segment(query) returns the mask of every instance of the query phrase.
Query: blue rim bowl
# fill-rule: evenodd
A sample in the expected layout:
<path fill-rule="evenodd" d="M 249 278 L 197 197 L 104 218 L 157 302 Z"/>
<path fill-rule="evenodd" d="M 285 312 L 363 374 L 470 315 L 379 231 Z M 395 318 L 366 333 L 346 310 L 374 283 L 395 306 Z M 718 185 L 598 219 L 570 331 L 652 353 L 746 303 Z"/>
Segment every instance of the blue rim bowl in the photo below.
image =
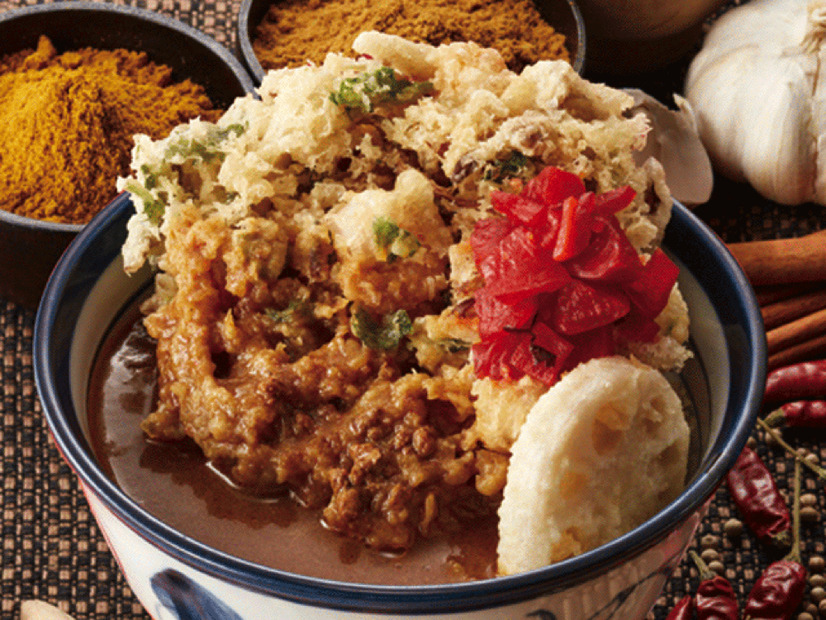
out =
<path fill-rule="evenodd" d="M 41 301 L 34 328 L 34 366 L 36 383 L 48 424 L 60 450 L 83 484 L 123 523 L 149 543 L 184 564 L 253 591 L 318 607 L 363 612 L 406 614 L 445 614 L 506 605 L 569 588 L 603 573 L 659 543 L 688 520 L 702 514 L 716 488 L 741 451 L 753 429 L 763 393 L 766 371 L 766 341 L 758 305 L 745 275 L 719 238 L 688 209 L 676 203 L 663 245 L 682 268 L 681 283 L 692 314 L 692 337 L 698 353 L 698 369 L 703 378 L 698 393 L 722 412 L 715 422 L 701 421 L 697 466 L 680 496 L 646 523 L 604 546 L 544 568 L 512 576 L 458 584 L 406 587 L 369 585 L 329 581 L 287 573 L 232 557 L 175 531 L 144 510 L 105 475 L 97 463 L 84 432 L 80 405 L 87 378 L 73 369 L 73 338 L 78 321 L 89 309 L 92 287 L 105 288 L 128 277 L 119 270 L 119 252 L 126 235 L 125 227 L 134 207 L 124 193 L 102 212 L 74 240 L 57 265 Z M 148 272 L 131 285 L 133 293 L 122 298 L 119 306 L 107 308 L 103 317 L 111 321 L 149 282 Z"/>

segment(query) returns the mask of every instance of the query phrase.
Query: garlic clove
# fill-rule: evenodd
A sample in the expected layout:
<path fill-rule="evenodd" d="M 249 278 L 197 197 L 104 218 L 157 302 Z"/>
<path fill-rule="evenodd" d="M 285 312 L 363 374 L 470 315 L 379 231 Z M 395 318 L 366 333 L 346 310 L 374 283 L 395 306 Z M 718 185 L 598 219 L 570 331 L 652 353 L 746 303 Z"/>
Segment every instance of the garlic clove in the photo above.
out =
<path fill-rule="evenodd" d="M 689 206 L 705 203 L 709 199 L 713 186 L 713 172 L 709 157 L 699 137 L 694 115 L 689 102 L 676 94 L 674 97 L 678 110 L 670 109 L 643 91 L 636 89 L 625 89 L 635 100 L 630 113 L 643 113 L 647 118 L 651 127 L 645 148 L 634 155 L 640 165 L 651 156 L 660 162 L 665 172 L 667 184 L 674 198 Z"/>
<path fill-rule="evenodd" d="M 73 620 L 73 618 L 58 608 L 44 601 L 38 600 L 26 600 L 21 603 L 20 608 L 20 620 Z"/>
<path fill-rule="evenodd" d="M 817 61 L 817 74 L 814 80 L 815 86 L 812 107 L 812 130 L 816 138 L 815 148 L 817 153 L 816 157 L 815 201 L 821 204 L 826 204 L 826 42 L 826 0 L 818 2 L 814 2 L 809 5 L 810 38 L 806 41 L 812 48 L 816 49 Z"/>
<path fill-rule="evenodd" d="M 741 84 L 741 65 L 733 59 L 692 75 L 690 71 L 686 91 L 686 96 L 694 111 L 699 133 L 715 167 L 726 176 L 737 181 L 746 181 L 739 157 L 743 147 L 744 134 L 740 131 L 743 120 L 740 88 L 746 88 L 746 84 Z M 740 52 L 734 51 L 728 56 L 736 56 Z M 702 56 L 696 57 L 702 62 Z"/>
<path fill-rule="evenodd" d="M 743 140 L 740 160 L 744 176 L 760 194 L 782 204 L 799 204 L 813 199 L 816 174 L 816 144 L 812 134 L 811 106 L 813 81 L 809 58 L 774 60 L 776 74 L 753 83 L 751 98 L 741 98 L 741 114 L 744 119 L 753 119 L 745 132 L 741 127 Z"/>

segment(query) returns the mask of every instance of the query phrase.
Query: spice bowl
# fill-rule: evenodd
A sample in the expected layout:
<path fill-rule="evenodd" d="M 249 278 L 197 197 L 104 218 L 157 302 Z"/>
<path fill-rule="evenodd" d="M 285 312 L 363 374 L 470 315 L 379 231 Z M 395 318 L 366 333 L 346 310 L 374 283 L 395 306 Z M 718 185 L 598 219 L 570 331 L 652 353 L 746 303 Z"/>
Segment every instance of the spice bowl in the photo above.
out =
<path fill-rule="evenodd" d="M 682 493 L 651 519 L 621 537 L 581 555 L 538 569 L 509 576 L 446 584 L 399 586 L 343 582 L 297 574 L 258 564 L 215 547 L 170 526 L 122 490 L 105 471 L 92 448 L 87 403 L 93 360 L 111 327 L 150 287 L 153 275 L 148 267 L 130 277 L 125 275 L 120 250 L 126 235 L 126 223 L 134 212 L 130 197 L 122 195 L 87 225 L 64 253 L 49 281 L 34 326 L 34 366 L 37 387 L 50 430 L 62 454 L 78 476 L 93 513 L 136 596 L 154 618 L 187 617 L 254 620 L 268 618 L 312 620 L 340 618 L 458 618 L 469 620 L 532 618 L 567 620 L 645 617 L 691 542 L 714 492 L 748 440 L 760 405 L 766 374 L 766 345 L 759 309 L 745 275 L 719 239 L 685 207 L 676 204 L 662 245 L 681 269 L 680 284 L 691 314 L 691 342 L 695 356 L 676 379 L 688 393 L 694 430 L 688 479 Z M 268 536 L 257 544 L 279 544 L 278 539 Z M 173 501 L 188 501 L 182 494 Z"/>
<path fill-rule="evenodd" d="M 66 224 L 47 222 L 32 218 L 24 217 L 0 210 L 0 298 L 20 305 L 30 310 L 36 309 L 43 289 L 54 266 L 64 250 L 83 227 L 79 224 Z"/>
<path fill-rule="evenodd" d="M 168 66 L 172 71 L 172 80 L 177 82 L 189 79 L 203 87 L 215 107 L 225 108 L 236 98 L 253 91 L 252 79 L 243 66 L 227 49 L 205 34 L 172 18 L 146 10 L 132 7 L 79 1 L 75 2 L 58 2 L 15 9 L 0 14 L 0 58 L 28 49 L 36 49 L 40 36 L 46 35 L 59 53 L 89 47 L 103 50 L 124 49 L 146 53 L 149 61 Z M 51 222 L 0 210 L 0 297 L 32 310 L 36 309 L 43 289 L 51 271 L 64 249 L 84 226 L 80 223 Z M 115 179 L 111 179 L 112 199 L 117 195 Z"/>
<path fill-rule="evenodd" d="M 565 44 L 573 67 L 580 74 L 584 71 L 586 56 L 586 34 L 583 18 L 576 0 L 536 0 L 535 4 L 541 17 L 557 31 L 565 36 Z M 259 84 L 266 72 L 256 55 L 253 46 L 257 31 L 274 0 L 242 0 L 237 21 L 237 52 Z"/>
<path fill-rule="evenodd" d="M 579 0 L 590 40 L 589 69 L 601 74 L 610 75 L 638 74 L 656 69 L 678 60 L 690 52 L 702 37 L 703 22 L 724 4 L 724 0 L 630 0 L 620 3 L 610 0 Z"/>

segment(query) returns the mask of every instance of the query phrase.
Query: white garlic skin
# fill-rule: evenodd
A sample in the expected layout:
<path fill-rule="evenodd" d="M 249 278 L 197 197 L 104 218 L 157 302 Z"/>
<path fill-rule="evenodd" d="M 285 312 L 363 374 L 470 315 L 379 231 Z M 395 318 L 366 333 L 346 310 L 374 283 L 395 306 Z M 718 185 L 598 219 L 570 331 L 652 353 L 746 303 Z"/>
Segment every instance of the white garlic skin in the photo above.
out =
<path fill-rule="evenodd" d="M 753 0 L 726 13 L 712 25 L 699 52 L 690 65 L 684 93 L 695 112 L 699 133 L 716 169 L 733 180 L 749 182 L 762 196 L 782 204 L 826 203 L 826 73 L 826 63 L 821 63 L 823 40 L 826 29 L 826 0 Z"/>
<path fill-rule="evenodd" d="M 675 94 L 674 100 L 678 110 L 670 109 L 648 94 L 638 89 L 624 89 L 635 101 L 630 113 L 642 112 L 649 121 L 651 128 L 644 148 L 633 155 L 641 167 L 650 156 L 660 162 L 664 170 L 667 184 L 674 198 L 689 207 L 708 202 L 713 188 L 713 174 L 711 162 L 698 133 L 696 119 L 689 103 L 683 98 Z"/>

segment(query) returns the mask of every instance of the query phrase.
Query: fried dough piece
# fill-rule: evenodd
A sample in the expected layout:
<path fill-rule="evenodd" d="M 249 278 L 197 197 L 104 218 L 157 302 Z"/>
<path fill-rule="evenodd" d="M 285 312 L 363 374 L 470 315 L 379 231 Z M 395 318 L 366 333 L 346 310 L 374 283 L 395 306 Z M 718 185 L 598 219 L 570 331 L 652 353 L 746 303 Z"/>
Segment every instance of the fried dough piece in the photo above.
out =
<path fill-rule="evenodd" d="M 499 512 L 498 571 L 504 575 L 538 568 L 597 547 L 625 533 L 644 522 L 680 493 L 686 476 L 689 432 L 680 399 L 661 372 L 631 359 L 616 356 L 591 360 L 577 367 L 541 397 L 529 413 L 513 448 L 503 500 Z"/>

